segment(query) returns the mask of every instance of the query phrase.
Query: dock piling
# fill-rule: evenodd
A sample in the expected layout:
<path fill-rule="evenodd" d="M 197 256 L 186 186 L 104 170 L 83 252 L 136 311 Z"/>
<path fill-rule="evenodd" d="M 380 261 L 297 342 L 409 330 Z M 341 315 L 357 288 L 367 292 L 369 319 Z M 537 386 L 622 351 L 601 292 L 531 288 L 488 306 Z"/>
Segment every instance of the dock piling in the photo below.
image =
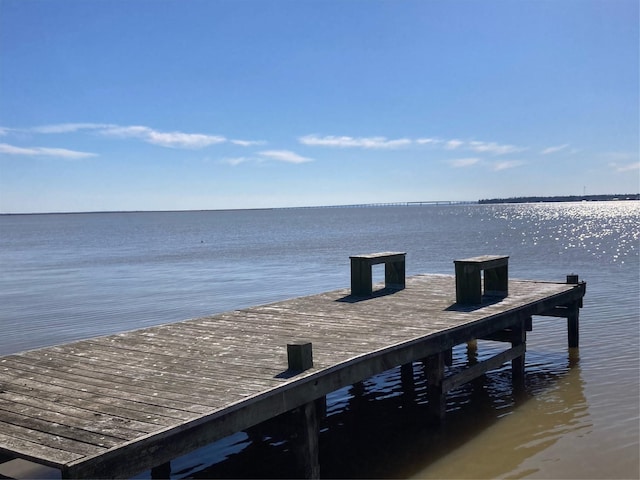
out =
<path fill-rule="evenodd" d="M 429 421 L 435 424 L 440 424 L 444 421 L 446 410 L 446 391 L 443 386 L 443 382 L 445 371 L 445 352 L 439 352 L 426 358 L 427 388 L 428 407 L 429 415 Z"/>
<path fill-rule="evenodd" d="M 568 306 L 567 325 L 568 337 L 568 348 L 579 348 L 579 310 L 582 305 L 582 299 L 581 299 L 569 305 Z M 567 277 L 567 284 L 572 284 L 577 285 L 580 283 L 578 274 L 569 274 Z"/>
<path fill-rule="evenodd" d="M 576 301 L 575 303 L 569 306 L 569 310 L 567 318 L 568 342 L 568 348 L 579 348 L 579 308 Z"/>
<path fill-rule="evenodd" d="M 521 355 L 517 356 L 511 360 L 512 372 L 512 383 L 514 390 L 519 390 L 524 387 L 525 373 L 525 360 L 526 338 L 526 330 L 527 332 L 526 324 L 527 322 L 525 318 L 519 324 L 515 325 L 512 331 L 512 338 L 511 343 L 512 349 L 522 346 L 523 350 Z"/>
<path fill-rule="evenodd" d="M 294 448 L 302 478 L 311 479 L 316 479 L 320 478 L 319 448 L 319 426 L 318 413 L 316 405 L 316 401 L 311 401 L 294 410 L 293 413 L 295 421 L 297 442 Z"/>

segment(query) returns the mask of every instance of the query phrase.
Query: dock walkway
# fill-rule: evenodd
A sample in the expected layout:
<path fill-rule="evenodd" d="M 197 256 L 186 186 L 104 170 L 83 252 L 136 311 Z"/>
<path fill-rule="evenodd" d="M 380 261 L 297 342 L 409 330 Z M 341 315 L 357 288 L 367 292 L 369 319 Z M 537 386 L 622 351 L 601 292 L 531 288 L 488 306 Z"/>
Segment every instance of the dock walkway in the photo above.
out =
<path fill-rule="evenodd" d="M 315 404 L 328 393 L 399 365 L 427 359 L 431 361 L 429 387 L 434 416 L 443 415 L 446 391 L 508 361 L 512 361 L 515 379 L 517 368 L 523 368 L 526 333 L 533 315 L 550 315 L 569 318 L 569 343 L 576 347 L 578 313 L 586 284 L 509 280 L 507 298 L 484 299 L 482 305 L 456 305 L 456 285 L 454 275 L 419 275 L 406 278 L 405 289 L 381 289 L 366 297 L 351 296 L 349 288 L 205 317 L 0 357 L 0 453 L 10 458 L 21 458 L 60 469 L 64 478 L 126 477 L 160 465 L 218 439 L 299 407 L 308 420 L 310 465 L 307 476 L 318 476 L 317 452 L 313 453 Z M 502 336 L 512 347 L 485 366 L 449 379 L 445 374 L 446 352 L 456 345 L 476 339 Z M 299 373 L 288 368 L 287 344 L 312 342 L 313 367 Z"/>

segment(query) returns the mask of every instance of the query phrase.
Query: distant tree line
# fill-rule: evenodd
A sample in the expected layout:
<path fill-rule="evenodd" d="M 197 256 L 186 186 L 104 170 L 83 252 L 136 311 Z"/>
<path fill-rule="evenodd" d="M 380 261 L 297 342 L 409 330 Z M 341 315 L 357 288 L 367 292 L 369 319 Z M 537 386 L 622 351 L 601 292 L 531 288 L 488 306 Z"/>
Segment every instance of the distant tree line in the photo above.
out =
<path fill-rule="evenodd" d="M 548 202 L 569 202 L 592 201 L 634 200 L 640 200 L 640 194 L 606 194 L 604 195 L 584 195 L 580 196 L 576 195 L 564 196 L 536 196 L 516 197 L 504 198 L 482 199 L 477 202 L 480 204 L 511 203 L 525 203 Z"/>

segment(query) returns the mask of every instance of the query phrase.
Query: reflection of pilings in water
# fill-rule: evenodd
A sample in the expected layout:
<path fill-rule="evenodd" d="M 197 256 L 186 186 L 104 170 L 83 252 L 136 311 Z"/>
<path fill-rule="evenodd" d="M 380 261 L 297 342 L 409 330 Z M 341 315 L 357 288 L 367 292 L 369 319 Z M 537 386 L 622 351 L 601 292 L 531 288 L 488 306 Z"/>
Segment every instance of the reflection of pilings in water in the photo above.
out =
<path fill-rule="evenodd" d="M 433 433 L 428 433 L 418 441 L 425 449 L 427 456 L 418 452 L 420 447 L 416 447 L 416 463 L 426 467 L 422 470 L 409 473 L 405 476 L 441 478 L 465 476 L 483 478 L 497 477 L 507 475 L 520 477 L 533 472 L 520 464 L 548 448 L 568 432 L 589 428 L 587 404 L 583 389 L 584 385 L 577 364 L 576 351 L 571 351 L 565 368 L 554 365 L 528 365 L 527 380 L 524 392 L 516 395 L 513 390 L 505 389 L 506 382 L 499 382 L 508 375 L 505 367 L 477 378 L 452 393 L 448 400 L 447 417 L 447 428 L 441 431 L 436 440 Z M 467 353 L 474 353 L 466 361 L 477 361 L 476 345 L 467 346 Z M 464 465 L 469 465 L 469 471 L 463 472 Z M 555 388 L 561 382 L 562 388 Z"/>
<path fill-rule="evenodd" d="M 579 348 L 575 347 L 573 348 L 569 348 L 568 355 L 569 367 L 571 368 L 575 366 L 579 363 L 580 356 L 579 355 Z"/>
<path fill-rule="evenodd" d="M 345 406 L 336 412 L 330 404 L 331 416 L 320 421 L 320 449 L 323 475 L 350 477 L 416 476 L 421 477 L 498 477 L 522 468 L 520 464 L 548 447 L 562 435 L 563 430 L 584 428 L 586 409 L 579 369 L 572 369 L 572 360 L 559 367 L 555 358 L 538 366 L 535 350 L 529 356 L 525 394 L 514 396 L 508 366 L 487 373 L 450 392 L 446 401 L 446 428 L 436 429 L 427 426 L 427 390 L 424 386 L 424 367 L 420 362 L 413 364 L 413 409 L 404 408 L 411 393 L 402 387 L 407 384 L 407 368 L 399 367 L 377 376 L 381 381 L 371 379 L 354 384 L 344 392 L 348 402 L 337 400 Z M 244 474 L 236 467 L 245 465 L 244 477 L 253 474 L 250 466 L 273 462 L 274 455 L 282 457 L 278 449 L 290 449 L 296 440 L 293 432 L 283 437 L 275 422 L 260 429 L 266 438 L 273 436 L 288 441 L 279 447 L 249 448 L 234 458 L 236 470 L 224 469 L 224 465 L 214 465 L 200 472 L 196 477 L 205 478 Z M 458 369 L 478 360 L 478 352 L 493 347 L 483 341 L 456 349 L 452 369 Z M 465 463 L 469 465 L 469 472 L 463 472 Z M 562 381 L 562 388 L 554 388 Z"/>
<path fill-rule="evenodd" d="M 474 339 L 467 342 L 467 355 L 468 365 L 470 366 L 474 365 L 478 363 L 478 346 L 477 339 Z"/>

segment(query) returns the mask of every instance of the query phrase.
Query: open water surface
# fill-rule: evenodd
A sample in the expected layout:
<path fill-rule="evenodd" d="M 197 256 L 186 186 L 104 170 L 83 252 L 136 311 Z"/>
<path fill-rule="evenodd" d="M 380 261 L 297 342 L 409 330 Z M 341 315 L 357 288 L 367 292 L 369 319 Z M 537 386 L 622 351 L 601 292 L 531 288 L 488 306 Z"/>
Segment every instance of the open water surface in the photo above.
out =
<path fill-rule="evenodd" d="M 579 352 L 568 352 L 565 320 L 537 316 L 527 342 L 526 387 L 522 395 L 512 392 L 508 365 L 450 393 L 446 427 L 438 430 L 424 423 L 426 388 L 421 363 L 414 364 L 415 392 L 402 392 L 399 368 L 368 380 L 360 392 L 350 387 L 330 394 L 321 432 L 321 469 L 324 477 L 469 478 L 639 478 L 640 394 L 640 202 L 607 202 L 295 209 L 240 211 L 69 214 L 0 216 L 0 355 L 341 288 L 349 286 L 349 255 L 389 250 L 407 252 L 407 273 L 453 273 L 453 259 L 486 254 L 510 254 L 510 277 L 564 282 L 566 274 L 577 273 L 588 285 L 581 316 Z M 272 425 L 266 424 L 232 436 L 172 462 L 172 477 L 295 476 L 286 468 L 291 455 L 291 436 Z M 455 349 L 453 369 L 467 362 L 466 345 Z M 489 342 L 479 342 L 478 356 L 488 356 L 499 347 Z"/>

